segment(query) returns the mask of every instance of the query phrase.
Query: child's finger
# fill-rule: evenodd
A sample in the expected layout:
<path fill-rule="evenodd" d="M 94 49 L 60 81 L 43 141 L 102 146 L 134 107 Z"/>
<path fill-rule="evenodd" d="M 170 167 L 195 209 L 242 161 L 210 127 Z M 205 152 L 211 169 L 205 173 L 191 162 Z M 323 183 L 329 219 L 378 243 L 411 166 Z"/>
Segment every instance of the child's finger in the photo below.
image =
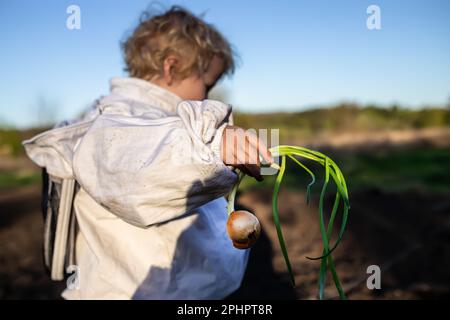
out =
<path fill-rule="evenodd" d="M 236 156 L 238 160 L 239 167 L 241 167 L 243 172 L 253 177 L 257 180 L 262 181 L 263 179 L 260 172 L 260 168 L 258 164 L 259 163 L 253 163 L 249 162 L 253 159 L 250 158 L 253 153 L 253 157 L 258 159 L 254 161 L 259 161 L 258 157 L 258 153 L 256 148 L 252 146 L 248 146 L 250 150 L 246 150 L 245 146 L 241 145 Z"/>
<path fill-rule="evenodd" d="M 261 142 L 259 146 L 259 152 L 262 156 L 264 160 L 270 164 L 274 162 L 274 160 L 270 152 L 264 143 Z"/>
<path fill-rule="evenodd" d="M 260 161 L 259 152 L 256 146 L 250 143 L 249 139 L 248 142 L 246 145 L 246 164 L 250 164 L 260 166 Z"/>
<path fill-rule="evenodd" d="M 254 135 L 249 135 L 249 139 L 253 145 L 257 148 L 258 152 L 262 157 L 264 161 L 270 164 L 274 162 L 274 161 L 270 152 L 267 148 L 264 142 L 256 136 Z"/>

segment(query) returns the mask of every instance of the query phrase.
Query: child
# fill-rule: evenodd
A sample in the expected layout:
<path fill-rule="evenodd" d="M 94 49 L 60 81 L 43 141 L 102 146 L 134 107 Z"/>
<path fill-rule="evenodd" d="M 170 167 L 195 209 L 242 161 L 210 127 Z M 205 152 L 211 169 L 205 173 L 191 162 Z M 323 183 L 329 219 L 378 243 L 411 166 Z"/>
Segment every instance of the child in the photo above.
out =
<path fill-rule="evenodd" d="M 224 74 L 233 72 L 234 64 L 229 44 L 216 29 L 180 7 L 173 7 L 164 14 L 142 21 L 124 45 L 125 60 L 131 77 L 111 79 L 111 93 L 97 101 L 94 110 L 81 119 L 44 133 L 23 143 L 31 159 L 46 169 L 51 179 L 75 179 L 80 188 L 75 188 L 73 207 L 78 227 L 75 240 L 75 263 L 77 267 L 77 287 L 64 290 L 63 297 L 69 299 L 222 299 L 239 287 L 247 264 L 248 250 L 235 250 L 226 232 L 227 203 L 224 197 L 236 182 L 235 167 L 260 180 L 259 159 L 250 155 L 261 154 L 267 162 L 272 161 L 270 154 L 258 139 L 231 124 L 231 108 L 223 103 L 206 99 L 208 92 Z"/>

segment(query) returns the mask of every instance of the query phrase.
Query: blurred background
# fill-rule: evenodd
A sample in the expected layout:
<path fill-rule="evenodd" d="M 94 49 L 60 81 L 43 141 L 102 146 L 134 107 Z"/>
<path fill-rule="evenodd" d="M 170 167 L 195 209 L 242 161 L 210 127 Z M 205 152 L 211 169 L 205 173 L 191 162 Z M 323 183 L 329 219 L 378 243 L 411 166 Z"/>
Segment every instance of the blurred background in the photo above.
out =
<path fill-rule="evenodd" d="M 223 80 L 211 93 L 211 97 L 233 104 L 237 124 L 246 128 L 279 128 L 280 143 L 309 147 L 329 155 L 341 168 L 348 182 L 351 208 L 348 228 L 343 243 L 335 252 L 335 263 L 344 288 L 350 299 L 433 299 L 450 298 L 450 1 L 255 1 L 142 1 L 47 1 L 1 0 L 0 5 L 0 165 L 0 299 L 58 299 L 65 282 L 52 282 L 44 271 L 41 253 L 43 222 L 40 206 L 41 170 L 26 158 L 21 141 L 47 129 L 59 121 L 77 116 L 95 99 L 108 92 L 108 80 L 114 76 L 125 76 L 120 44 L 135 27 L 143 10 L 161 11 L 175 4 L 182 5 L 216 26 L 232 42 L 239 57 L 238 67 L 234 76 Z M 316 299 L 319 262 L 307 260 L 305 256 L 320 256 L 321 246 L 317 208 L 321 183 L 320 168 L 307 162 L 320 178 L 313 188 L 313 201 L 306 206 L 305 191 L 308 180 L 305 173 L 290 164 L 280 196 L 281 223 L 296 276 L 297 288 L 291 288 L 272 219 L 271 198 L 274 179 L 268 176 L 262 184 L 247 178 L 244 182 L 237 202 L 260 217 L 264 233 L 252 251 L 248 269 L 241 288 L 228 298 Z M 367 269 L 371 264 L 381 267 L 381 290 L 369 290 L 366 285 Z M 66 28 L 67 9 L 72 3 L 80 7 L 81 28 L 72 30 Z M 371 14 L 366 9 L 375 3 L 380 9 L 381 29 L 369 30 L 366 23 Z M 327 283 L 327 298 L 338 298 L 332 283 Z M 334 197 L 331 193 L 327 202 L 328 210 Z"/>

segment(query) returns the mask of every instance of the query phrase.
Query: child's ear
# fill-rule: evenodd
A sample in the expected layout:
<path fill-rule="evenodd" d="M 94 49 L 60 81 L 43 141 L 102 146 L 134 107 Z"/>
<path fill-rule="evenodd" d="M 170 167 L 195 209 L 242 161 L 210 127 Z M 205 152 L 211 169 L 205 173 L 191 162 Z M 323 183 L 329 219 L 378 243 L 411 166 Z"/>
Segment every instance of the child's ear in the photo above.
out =
<path fill-rule="evenodd" d="M 174 75 L 176 74 L 176 70 L 178 65 L 178 59 L 174 56 L 172 55 L 167 57 L 164 61 L 164 66 L 163 64 L 164 72 L 164 80 L 169 87 L 173 82 L 174 80 Z"/>

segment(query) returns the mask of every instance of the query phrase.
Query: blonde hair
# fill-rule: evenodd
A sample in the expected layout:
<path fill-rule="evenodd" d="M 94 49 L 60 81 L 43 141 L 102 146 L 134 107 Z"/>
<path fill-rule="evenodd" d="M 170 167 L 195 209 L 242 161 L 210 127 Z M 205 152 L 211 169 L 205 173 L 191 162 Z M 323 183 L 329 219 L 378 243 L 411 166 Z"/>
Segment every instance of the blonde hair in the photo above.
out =
<path fill-rule="evenodd" d="M 128 72 L 130 76 L 149 80 L 154 76 L 163 74 L 163 65 L 166 58 L 172 55 L 177 56 L 179 64 L 175 66 L 176 72 L 175 77 L 183 79 L 193 74 L 200 75 L 207 70 L 214 56 L 218 57 L 223 61 L 224 67 L 222 75 L 233 73 L 235 68 L 234 55 L 229 43 L 212 25 L 208 24 L 181 7 L 173 6 L 166 12 L 160 15 L 156 15 L 146 19 L 141 19 L 140 23 L 129 38 L 122 44 Z"/>

